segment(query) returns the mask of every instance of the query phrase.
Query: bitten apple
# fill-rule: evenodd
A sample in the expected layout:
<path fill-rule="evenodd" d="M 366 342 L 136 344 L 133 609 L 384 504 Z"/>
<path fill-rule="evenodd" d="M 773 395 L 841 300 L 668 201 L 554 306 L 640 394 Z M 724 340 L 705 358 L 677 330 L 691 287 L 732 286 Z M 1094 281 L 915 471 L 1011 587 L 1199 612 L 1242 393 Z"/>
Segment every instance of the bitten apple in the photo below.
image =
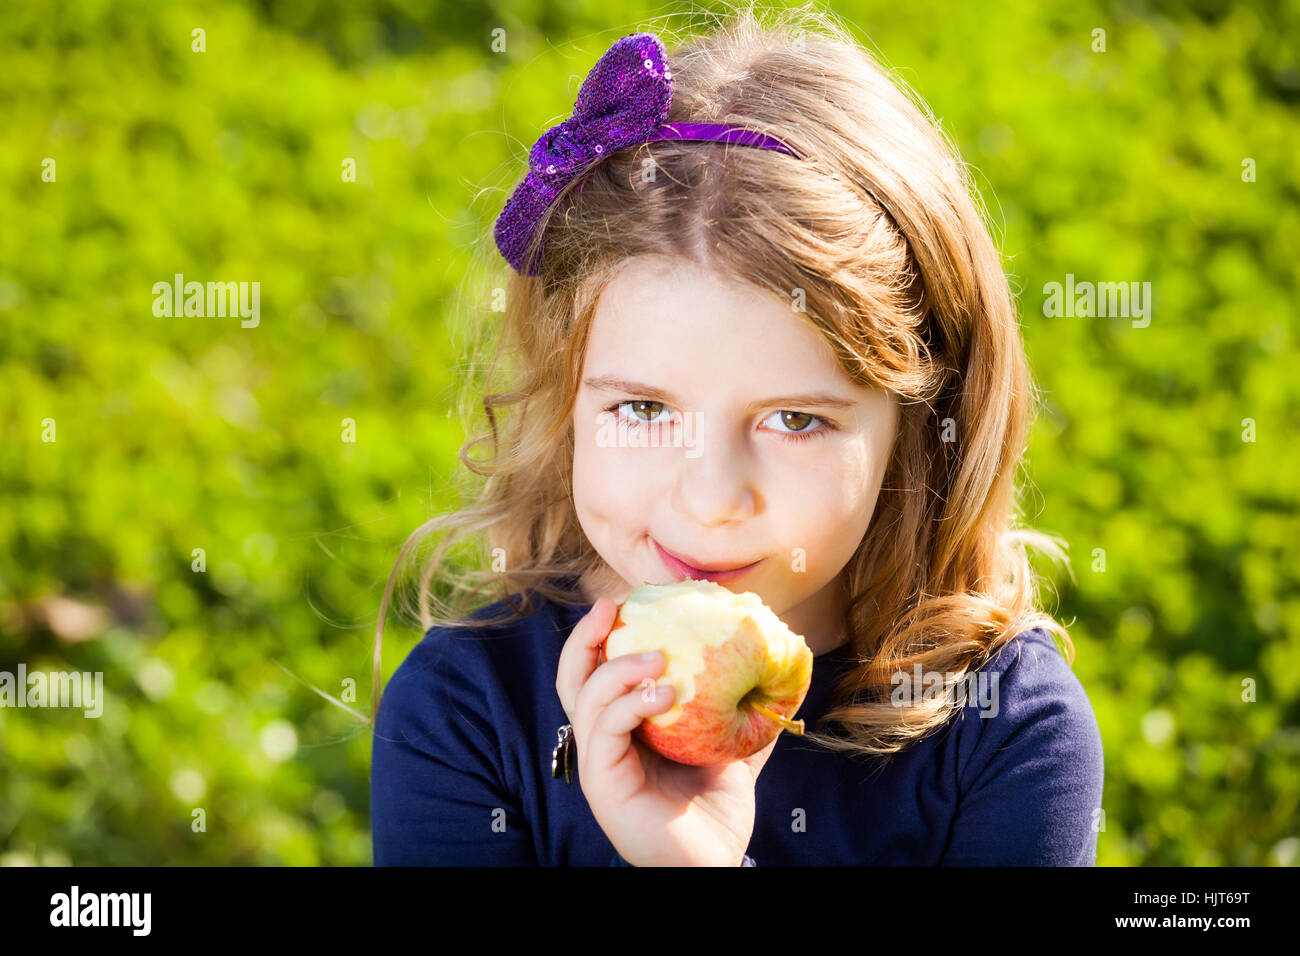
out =
<path fill-rule="evenodd" d="M 657 682 L 671 684 L 676 692 L 672 706 L 663 713 L 647 717 L 633 733 L 649 747 L 673 761 L 700 766 L 723 764 L 747 757 L 769 744 L 783 729 L 802 735 L 805 722 L 792 719 L 804 700 L 811 682 L 813 655 L 802 636 L 793 632 L 752 592 L 734 593 L 716 582 L 696 579 L 664 585 L 645 584 L 633 590 L 619 609 L 611 631 L 602 645 L 602 660 L 655 650 L 664 651 L 667 665 Z"/>

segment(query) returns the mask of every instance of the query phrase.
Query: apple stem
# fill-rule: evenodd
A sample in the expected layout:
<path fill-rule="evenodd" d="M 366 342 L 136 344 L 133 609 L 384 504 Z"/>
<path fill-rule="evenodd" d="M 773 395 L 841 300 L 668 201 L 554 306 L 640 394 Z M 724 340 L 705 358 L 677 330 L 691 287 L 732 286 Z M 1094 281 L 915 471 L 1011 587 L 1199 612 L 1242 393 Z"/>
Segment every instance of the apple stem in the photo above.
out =
<path fill-rule="evenodd" d="M 793 721 L 763 705 L 751 702 L 749 706 L 762 713 L 781 725 L 786 730 L 793 733 L 803 735 L 805 724 L 803 720 Z"/>

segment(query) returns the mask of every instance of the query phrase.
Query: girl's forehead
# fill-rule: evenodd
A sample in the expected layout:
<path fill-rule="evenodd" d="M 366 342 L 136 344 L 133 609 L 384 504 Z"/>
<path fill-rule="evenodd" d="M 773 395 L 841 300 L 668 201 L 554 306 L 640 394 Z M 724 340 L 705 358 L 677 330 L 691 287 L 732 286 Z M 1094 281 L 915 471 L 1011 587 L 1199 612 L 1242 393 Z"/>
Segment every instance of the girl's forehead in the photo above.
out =
<path fill-rule="evenodd" d="M 854 381 L 837 362 L 828 347 L 824 354 L 800 343 L 775 342 L 761 335 L 743 334 L 729 337 L 722 343 L 706 334 L 697 336 L 694 328 L 686 325 L 684 334 L 665 333 L 671 322 L 642 337 L 639 333 L 623 340 L 616 334 L 599 339 L 587 353 L 581 385 L 604 396 L 634 397 L 673 404 L 715 402 L 745 406 L 771 403 L 779 398 L 789 404 L 845 409 L 870 401 L 876 390 Z"/>
<path fill-rule="evenodd" d="M 831 345 L 807 318 L 771 292 L 725 279 L 692 263 L 672 263 L 656 259 L 632 263 L 616 274 L 599 300 L 588 339 L 581 384 L 596 400 L 649 400 L 681 407 L 750 410 L 771 405 L 818 408 L 830 416 L 856 421 L 867 413 L 883 412 L 887 397 L 877 388 L 858 382 L 841 366 Z"/>
<path fill-rule="evenodd" d="M 733 362 L 755 374 L 799 367 L 827 376 L 844 375 L 827 340 L 794 305 L 801 300 L 795 295 L 787 301 L 768 291 L 687 260 L 640 256 L 624 265 L 606 285 L 598 300 L 588 338 L 587 358 L 623 365 L 640 364 L 689 363 L 693 358 L 720 369 Z"/>
<path fill-rule="evenodd" d="M 625 260 L 607 282 L 604 293 L 613 297 L 676 298 L 685 295 L 706 295 L 725 299 L 757 297 L 760 293 L 743 278 L 720 270 L 714 266 L 678 256 L 656 255 L 642 255 Z"/>

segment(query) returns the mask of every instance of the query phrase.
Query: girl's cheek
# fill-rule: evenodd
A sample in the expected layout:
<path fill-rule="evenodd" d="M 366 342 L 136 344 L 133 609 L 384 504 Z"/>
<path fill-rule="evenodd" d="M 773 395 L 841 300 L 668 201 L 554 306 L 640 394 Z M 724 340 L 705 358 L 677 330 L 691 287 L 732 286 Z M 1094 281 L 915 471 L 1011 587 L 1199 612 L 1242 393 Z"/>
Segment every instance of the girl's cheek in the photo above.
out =
<path fill-rule="evenodd" d="M 616 499 L 625 499 L 637 489 L 646 486 L 647 471 L 644 458 L 637 455 L 645 449 L 598 446 L 598 434 L 594 431 L 587 435 L 578 437 L 579 446 L 575 448 L 574 477 L 575 494 L 581 493 L 604 502 Z"/>

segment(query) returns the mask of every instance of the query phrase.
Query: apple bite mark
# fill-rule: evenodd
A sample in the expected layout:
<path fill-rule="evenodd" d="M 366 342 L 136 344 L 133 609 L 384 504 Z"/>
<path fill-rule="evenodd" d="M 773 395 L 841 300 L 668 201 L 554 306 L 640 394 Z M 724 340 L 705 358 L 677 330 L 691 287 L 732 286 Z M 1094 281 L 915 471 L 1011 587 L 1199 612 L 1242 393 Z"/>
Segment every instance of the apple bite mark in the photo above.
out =
<path fill-rule="evenodd" d="M 768 745 L 783 729 L 802 734 L 803 722 L 788 718 L 799 709 L 808 689 L 811 672 L 811 652 L 803 647 L 804 656 L 796 653 L 792 659 L 774 658 L 765 635 L 752 617 L 745 616 L 730 639 L 703 649 L 703 668 L 694 675 L 694 694 L 666 713 L 649 717 L 635 731 L 649 747 L 677 762 L 699 766 L 723 764 L 747 757 Z"/>
<path fill-rule="evenodd" d="M 767 746 L 784 730 L 802 735 L 805 722 L 793 720 L 810 686 L 814 658 L 803 637 L 793 631 L 753 592 L 733 592 L 715 582 L 692 580 L 663 585 L 646 584 L 633 590 L 620 607 L 619 624 L 605 639 L 605 653 L 612 658 L 659 649 L 666 655 L 665 666 L 656 683 L 673 686 L 675 695 L 669 708 L 645 718 L 634 732 L 638 739 L 664 757 L 684 764 L 720 765 L 747 757 Z"/>

